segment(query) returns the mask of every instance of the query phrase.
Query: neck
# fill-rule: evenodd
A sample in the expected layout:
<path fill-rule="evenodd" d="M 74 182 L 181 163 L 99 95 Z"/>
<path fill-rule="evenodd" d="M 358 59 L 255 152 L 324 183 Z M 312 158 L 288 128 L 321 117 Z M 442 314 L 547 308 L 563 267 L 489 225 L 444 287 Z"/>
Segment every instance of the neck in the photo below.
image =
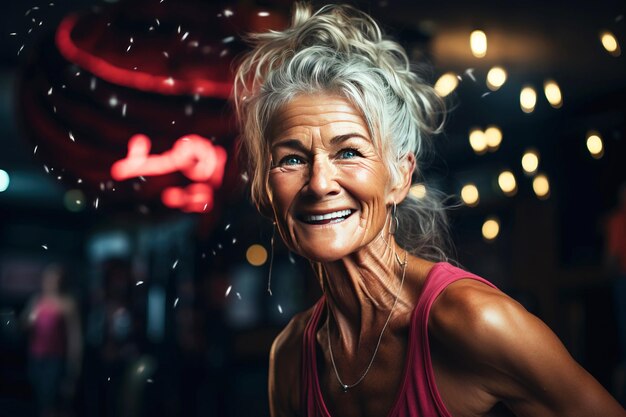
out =
<path fill-rule="evenodd" d="M 377 336 L 393 308 L 394 317 L 407 316 L 402 313 L 412 310 L 412 304 L 405 286 L 400 294 L 400 284 L 406 268 L 403 264 L 407 259 L 405 251 L 397 246 L 392 236 L 388 236 L 383 228 L 382 234 L 368 245 L 358 251 L 344 258 L 331 262 L 321 264 L 321 278 L 333 327 L 337 327 L 347 351 L 356 352 L 361 343 L 372 343 L 373 336 Z"/>

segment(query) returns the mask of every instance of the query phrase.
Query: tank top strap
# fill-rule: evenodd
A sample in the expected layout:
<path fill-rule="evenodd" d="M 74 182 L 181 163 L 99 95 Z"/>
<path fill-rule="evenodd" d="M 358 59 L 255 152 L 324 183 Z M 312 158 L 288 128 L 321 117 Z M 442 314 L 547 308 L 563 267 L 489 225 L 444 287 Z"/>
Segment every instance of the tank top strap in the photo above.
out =
<path fill-rule="evenodd" d="M 328 416 L 328 412 L 321 398 L 321 391 L 319 385 L 318 378 L 316 354 L 316 335 L 320 319 L 324 311 L 325 303 L 325 298 L 323 295 L 317 302 L 314 307 L 310 318 L 305 328 L 302 347 L 301 372 L 300 401 L 301 415 L 310 417 L 319 416 Z"/>
<path fill-rule="evenodd" d="M 438 296 L 451 284 L 462 279 L 474 279 L 496 289 L 492 283 L 474 274 L 454 266 L 446 262 L 440 262 L 433 266 L 426 280 L 412 318 L 410 334 L 409 349 L 412 359 L 412 366 L 410 370 L 409 392 L 413 392 L 413 398 L 407 399 L 409 402 L 416 401 L 413 407 L 418 408 L 422 411 L 416 415 L 450 417 L 437 389 L 432 363 L 428 335 L 428 321 L 431 308 Z"/>

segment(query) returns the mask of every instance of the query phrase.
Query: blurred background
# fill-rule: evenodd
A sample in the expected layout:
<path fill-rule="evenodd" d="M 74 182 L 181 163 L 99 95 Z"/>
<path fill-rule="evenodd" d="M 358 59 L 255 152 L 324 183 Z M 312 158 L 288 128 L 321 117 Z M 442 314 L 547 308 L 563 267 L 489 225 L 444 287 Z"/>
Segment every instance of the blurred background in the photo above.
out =
<path fill-rule="evenodd" d="M 311 306 L 321 293 L 307 263 L 273 240 L 271 224 L 255 212 L 244 192 L 247 178 L 236 164 L 234 119 L 228 102 L 233 62 L 246 48 L 240 37 L 247 32 L 285 27 L 292 3 L 283 1 L 225 3 L 193 0 L 55 0 L 3 3 L 0 50 L 0 416 L 52 415 L 54 406 L 67 416 L 268 416 L 267 381 L 268 350 L 274 337 L 295 313 Z M 450 104 L 446 133 L 433 139 L 434 150 L 412 192 L 419 196 L 437 189 L 447 194 L 456 252 L 450 255 L 464 267 L 490 280 L 541 318 L 558 334 L 574 357 L 623 403 L 626 399 L 626 137 L 626 64 L 620 48 L 626 41 L 623 2 L 598 1 L 589 4 L 535 1 L 513 4 L 491 1 L 402 2 L 382 0 L 353 3 L 379 20 L 388 32 L 406 47 L 417 70 Z M 46 394 L 58 387 L 60 403 Z M 270 264 L 272 296 L 268 293 Z"/>

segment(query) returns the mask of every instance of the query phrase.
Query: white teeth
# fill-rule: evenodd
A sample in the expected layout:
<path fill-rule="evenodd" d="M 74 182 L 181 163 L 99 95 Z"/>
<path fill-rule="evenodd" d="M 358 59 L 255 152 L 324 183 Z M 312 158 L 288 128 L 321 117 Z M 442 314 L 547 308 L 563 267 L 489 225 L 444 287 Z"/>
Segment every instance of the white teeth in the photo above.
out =
<path fill-rule="evenodd" d="M 330 213 L 322 215 L 308 215 L 304 216 L 304 220 L 308 222 L 325 220 L 342 217 L 348 216 L 351 212 L 351 210 L 347 209 Z"/>

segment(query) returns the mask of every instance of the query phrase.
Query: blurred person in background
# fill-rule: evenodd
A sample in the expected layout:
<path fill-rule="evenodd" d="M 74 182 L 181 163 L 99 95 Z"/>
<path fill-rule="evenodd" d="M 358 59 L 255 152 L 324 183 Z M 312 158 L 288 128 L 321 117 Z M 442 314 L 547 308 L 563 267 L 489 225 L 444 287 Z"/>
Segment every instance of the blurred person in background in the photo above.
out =
<path fill-rule="evenodd" d="M 451 417 L 489 415 L 498 404 L 505 404 L 515 415 L 531 417 L 578 416 L 626 416 L 626 412 L 590 374 L 577 364 L 553 332 L 544 323 L 487 281 L 448 263 L 447 222 L 443 206 L 432 188 L 421 199 L 408 193 L 414 179 L 418 178 L 427 137 L 440 131 L 439 117 L 444 111 L 443 103 L 431 87 L 413 73 L 406 53 L 400 45 L 384 36 L 371 17 L 349 6 L 326 6 L 314 13 L 308 5 L 297 4 L 291 28 L 249 36 L 254 49 L 243 57 L 236 76 L 234 96 L 253 199 L 260 211 L 272 219 L 288 249 L 310 260 L 324 294 L 312 308 L 295 316 L 275 340 L 270 353 L 269 390 L 271 416 L 328 416 Z"/>
<path fill-rule="evenodd" d="M 40 416 L 45 417 L 64 415 L 69 413 L 68 405 L 72 400 L 76 382 L 80 374 L 82 357 L 82 341 L 80 319 L 74 300 L 65 291 L 66 277 L 65 270 L 59 265 L 54 264 L 47 267 L 42 274 L 41 292 L 33 296 L 22 313 L 22 321 L 29 334 L 28 352 L 29 356 L 28 372 L 34 391 Z"/>

